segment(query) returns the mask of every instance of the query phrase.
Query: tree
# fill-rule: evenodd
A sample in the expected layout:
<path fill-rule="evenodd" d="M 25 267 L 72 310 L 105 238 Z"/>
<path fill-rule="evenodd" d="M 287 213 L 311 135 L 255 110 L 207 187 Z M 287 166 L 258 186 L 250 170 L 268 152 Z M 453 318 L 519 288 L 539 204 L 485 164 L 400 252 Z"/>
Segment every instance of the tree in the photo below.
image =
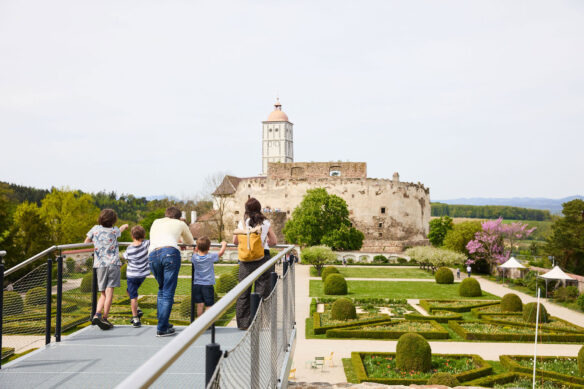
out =
<path fill-rule="evenodd" d="M 443 216 L 438 218 L 431 220 L 429 224 L 429 231 L 428 238 L 431 244 L 435 247 L 442 247 L 444 239 L 448 231 L 452 230 L 453 226 L 453 220 L 448 216 Z"/>
<path fill-rule="evenodd" d="M 160 209 L 149 212 L 145 215 L 140 224 L 145 229 L 146 233 L 146 237 L 149 238 L 149 234 L 151 227 L 153 223 L 156 219 L 163 218 L 165 214 L 165 209 Z"/>
<path fill-rule="evenodd" d="M 322 246 L 314 246 L 306 248 L 301 251 L 302 262 L 310 264 L 315 268 L 319 277 L 321 274 L 321 272 L 325 264 L 333 262 L 336 258 L 336 256 L 329 247 L 321 245 Z"/>
<path fill-rule="evenodd" d="M 451 267 L 460 265 L 464 263 L 466 259 L 466 255 L 449 250 L 426 246 L 415 246 L 417 247 L 408 248 L 405 252 L 406 255 L 422 264 L 430 265 L 436 268 L 441 267 Z"/>
<path fill-rule="evenodd" d="M 233 181 L 238 179 L 229 175 L 224 172 L 218 172 L 206 177 L 206 187 L 212 189 L 213 209 L 214 212 L 211 220 L 217 225 L 218 240 L 220 241 L 224 240 L 225 226 L 227 222 L 226 217 L 226 213 L 227 209 L 233 200 L 233 195 L 237 186 Z"/>
<path fill-rule="evenodd" d="M 333 245 L 337 250 L 357 250 L 361 248 L 364 236 L 361 232 L 352 227 L 346 202 L 338 196 L 328 194 L 324 188 L 316 188 L 307 191 L 302 201 L 293 211 L 291 219 L 287 221 L 283 231 L 287 241 L 293 243 L 305 246 L 315 246 L 327 242 Z"/>
<path fill-rule="evenodd" d="M 527 225 L 519 223 L 512 223 L 515 225 L 505 225 L 502 223 L 503 219 L 484 221 L 481 225 L 481 231 L 477 232 L 474 239 L 468 242 L 466 247 L 473 260 L 483 260 L 487 262 L 492 270 L 495 265 L 505 262 L 510 257 L 510 251 L 505 249 L 505 237 L 509 240 L 512 245 L 515 239 L 522 239 L 530 235 L 536 229 L 526 229 Z"/>
<path fill-rule="evenodd" d="M 56 244 L 62 244 L 79 242 L 84 240 L 85 235 L 96 222 L 99 214 L 99 210 L 94 204 L 91 195 L 82 193 L 78 191 L 60 190 L 53 188 L 51 192 L 42 201 L 40 212 L 41 216 L 46 220 L 51 232 L 51 240 Z"/>
<path fill-rule="evenodd" d="M 12 243 L 10 254 L 6 264 L 14 265 L 46 249 L 52 245 L 51 235 L 51 231 L 45 220 L 41 215 L 40 209 L 33 203 L 25 202 L 17 206 L 14 216 L 14 222 L 10 231 Z"/>
<path fill-rule="evenodd" d="M 469 241 L 473 240 L 476 233 L 482 230 L 481 223 L 478 221 L 469 221 L 455 224 L 452 229 L 447 232 L 443 242 L 443 248 L 446 249 L 451 250 L 469 255 L 469 253 L 466 247 Z"/>
<path fill-rule="evenodd" d="M 554 222 L 552 226 L 552 233 L 547 242 L 546 249 L 550 254 L 556 256 L 557 264 L 566 270 L 577 274 L 584 275 L 584 201 L 580 199 L 576 199 L 565 203 L 564 202 L 562 212 L 563 216 Z"/>

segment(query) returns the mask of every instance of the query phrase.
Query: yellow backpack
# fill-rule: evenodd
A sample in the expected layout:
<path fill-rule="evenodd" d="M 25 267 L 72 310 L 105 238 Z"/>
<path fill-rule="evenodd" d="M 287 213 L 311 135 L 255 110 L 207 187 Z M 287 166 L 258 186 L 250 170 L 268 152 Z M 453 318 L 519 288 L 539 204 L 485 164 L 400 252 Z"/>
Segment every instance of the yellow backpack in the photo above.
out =
<path fill-rule="evenodd" d="M 244 229 L 237 229 L 233 232 L 238 236 L 238 256 L 240 261 L 245 262 L 257 261 L 264 257 L 264 249 L 261 238 L 262 234 L 262 225 L 251 228 L 243 221 Z"/>

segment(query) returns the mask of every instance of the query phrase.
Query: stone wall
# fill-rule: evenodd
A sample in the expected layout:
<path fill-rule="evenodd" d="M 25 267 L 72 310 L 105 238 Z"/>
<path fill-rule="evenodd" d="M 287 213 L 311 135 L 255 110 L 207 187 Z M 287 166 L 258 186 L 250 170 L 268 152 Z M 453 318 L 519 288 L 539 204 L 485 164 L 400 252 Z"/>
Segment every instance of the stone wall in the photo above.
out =
<path fill-rule="evenodd" d="M 366 178 L 367 174 L 366 163 L 362 162 L 297 162 L 293 163 L 268 163 L 268 179 L 291 179 L 332 178 L 330 174 L 339 174 L 338 178 Z"/>
<path fill-rule="evenodd" d="M 234 195 L 226 210 L 226 231 L 228 236 L 235 227 L 236 221 L 241 219 L 245 202 L 250 197 L 256 197 L 264 207 L 285 214 L 288 219 L 293 210 L 300 204 L 307 190 L 320 187 L 325 188 L 328 193 L 338 195 L 347 202 L 351 220 L 354 226 L 366 235 L 363 250 L 375 252 L 400 253 L 406 247 L 428 243 L 427 236 L 429 231 L 430 209 L 429 189 L 420 184 L 401 182 L 397 179 L 348 178 L 342 175 L 338 177 L 325 176 L 294 178 L 278 178 L 286 171 L 290 172 L 292 168 L 312 164 L 291 163 L 287 164 L 270 164 L 270 168 L 276 166 L 275 170 L 271 169 L 267 177 L 242 178 Z M 362 166 L 361 171 L 366 171 L 366 164 L 349 164 L 356 167 Z M 325 166 L 334 165 L 326 162 Z M 274 229 L 281 236 L 281 231 Z M 325 171 L 322 167 L 320 175 Z"/>

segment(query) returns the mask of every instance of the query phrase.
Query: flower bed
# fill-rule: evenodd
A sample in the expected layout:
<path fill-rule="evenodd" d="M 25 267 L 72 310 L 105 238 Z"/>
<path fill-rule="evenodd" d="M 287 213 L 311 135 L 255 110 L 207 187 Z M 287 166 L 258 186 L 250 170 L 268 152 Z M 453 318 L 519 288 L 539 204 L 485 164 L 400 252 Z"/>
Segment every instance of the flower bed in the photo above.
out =
<path fill-rule="evenodd" d="M 419 305 L 431 314 L 435 311 L 444 310 L 454 312 L 469 312 L 471 309 L 481 307 L 492 305 L 499 304 L 499 301 L 493 300 L 429 300 L 423 299 L 419 301 Z"/>
<path fill-rule="evenodd" d="M 498 324 L 522 326 L 535 328 L 535 324 L 524 321 L 522 316 L 505 314 L 486 314 L 482 316 L 482 320 Z M 538 328 L 544 328 L 552 330 L 559 330 L 563 332 L 584 333 L 584 328 L 578 326 L 569 322 L 556 317 L 550 316 L 550 321 L 547 323 L 540 323 Z"/>
<path fill-rule="evenodd" d="M 534 328 L 521 326 L 497 324 L 479 321 L 471 322 L 465 322 L 449 321 L 448 324 L 452 329 L 464 339 L 469 340 L 500 341 L 517 341 L 530 342 L 534 341 L 535 335 Z M 573 333 L 557 331 L 553 331 L 546 329 L 540 329 L 538 332 L 538 341 L 547 343 L 558 342 L 562 342 L 571 343 L 584 341 L 584 334 Z"/>
<path fill-rule="evenodd" d="M 518 388 L 530 388 L 532 384 L 532 378 L 531 374 L 516 372 L 506 372 L 499 374 L 487 376 L 466 382 L 465 385 L 475 387 L 490 387 L 503 388 L 507 387 Z M 540 388 L 549 389 L 553 389 L 576 388 L 580 389 L 584 388 L 584 385 L 575 384 L 555 379 L 546 379 L 542 380 L 541 377 L 536 380 Z"/>
<path fill-rule="evenodd" d="M 460 382 L 464 382 L 488 375 L 492 372 L 492 367 L 478 355 L 452 354 L 436 354 L 432 355 L 432 370 L 429 372 L 401 371 L 397 370 L 395 363 L 395 353 L 363 352 L 351 352 L 351 362 L 358 382 L 373 382 L 391 385 L 425 384 L 432 374 L 439 372 L 447 372 L 453 374 Z"/>
<path fill-rule="evenodd" d="M 462 314 L 449 311 L 444 311 L 438 310 L 440 311 L 434 311 L 430 316 L 425 316 L 419 313 L 410 313 L 405 315 L 405 319 L 410 320 L 415 320 L 419 321 L 426 320 L 431 320 L 435 321 L 439 323 L 446 323 L 450 320 L 462 320 Z"/>
<path fill-rule="evenodd" d="M 496 305 L 492 305 L 481 307 L 471 309 L 471 313 L 476 317 L 480 319 L 483 315 L 490 314 L 501 314 L 521 316 L 523 312 L 505 312 L 501 311 L 500 306 L 500 304 L 494 304 Z"/>
<path fill-rule="evenodd" d="M 380 310 L 388 310 L 392 318 L 403 318 L 407 311 L 416 311 L 405 299 L 375 298 L 349 298 L 355 305 L 357 307 L 370 313 L 377 313 L 386 314 L 386 312 L 380 312 Z M 325 304 L 325 311 L 330 308 L 330 306 L 337 298 L 323 297 L 313 298 L 314 306 L 311 304 L 311 314 L 315 313 L 317 304 Z"/>
<path fill-rule="evenodd" d="M 413 321 L 403 320 L 383 323 L 362 325 L 339 329 L 332 329 L 326 331 L 327 338 L 360 338 L 383 339 L 397 339 L 403 334 L 411 332 L 417 333 L 428 339 L 448 339 L 449 335 L 448 331 L 435 321 Z"/>
<path fill-rule="evenodd" d="M 576 384 L 584 385 L 584 377 L 580 376 L 578 372 L 577 359 L 574 357 L 538 357 L 536 367 L 536 376 L 554 379 Z M 531 374 L 533 370 L 533 357 L 529 356 L 505 355 L 500 355 L 501 364 L 510 370 L 524 373 Z"/>
<path fill-rule="evenodd" d="M 315 334 L 325 334 L 329 330 L 355 326 L 356 325 L 391 322 L 391 318 L 386 315 L 381 315 L 359 314 L 358 319 L 354 320 L 340 321 L 342 320 L 330 320 L 330 311 L 322 314 L 318 313 L 313 313 L 313 328 Z M 322 322 L 323 317 L 326 321 Z"/>

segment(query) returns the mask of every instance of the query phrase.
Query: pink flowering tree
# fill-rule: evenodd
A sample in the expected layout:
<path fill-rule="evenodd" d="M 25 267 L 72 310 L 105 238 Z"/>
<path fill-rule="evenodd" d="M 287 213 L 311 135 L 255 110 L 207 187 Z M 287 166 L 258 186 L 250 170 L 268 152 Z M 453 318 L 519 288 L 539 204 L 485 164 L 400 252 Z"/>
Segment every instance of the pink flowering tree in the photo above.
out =
<path fill-rule="evenodd" d="M 517 222 L 509 224 L 502 224 L 503 218 L 495 220 L 489 220 L 482 223 L 482 230 L 476 233 L 474 239 L 468 242 L 466 247 L 472 257 L 467 263 L 471 264 L 476 261 L 483 260 L 489 264 L 491 268 L 496 265 L 503 263 L 508 259 L 516 241 L 528 237 L 536 228 L 528 229 L 528 225 Z M 509 249 L 506 249 L 507 242 Z"/>

